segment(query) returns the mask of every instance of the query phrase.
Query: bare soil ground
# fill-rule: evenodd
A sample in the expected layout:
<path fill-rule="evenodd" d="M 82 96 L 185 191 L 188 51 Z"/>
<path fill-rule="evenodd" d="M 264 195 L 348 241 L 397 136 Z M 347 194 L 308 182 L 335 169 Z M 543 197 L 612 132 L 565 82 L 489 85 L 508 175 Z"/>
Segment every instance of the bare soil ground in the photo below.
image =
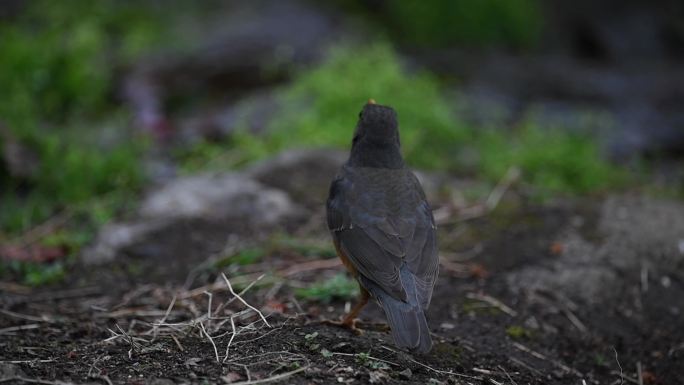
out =
<path fill-rule="evenodd" d="M 281 381 L 290 384 L 372 383 L 390 384 L 684 384 L 684 326 L 680 317 L 684 306 L 684 234 L 678 215 L 684 212 L 680 203 L 635 197 L 619 197 L 539 204 L 527 202 L 511 192 L 493 213 L 470 220 L 458 219 L 440 225 L 440 238 L 444 260 L 429 314 L 435 347 L 427 356 L 414 356 L 396 349 L 384 328 L 382 311 L 373 303 L 361 313 L 366 332 L 360 336 L 320 323 L 321 319 L 339 317 L 350 304 L 341 299 L 326 303 L 296 299 L 295 290 L 342 271 L 336 260 L 323 252 L 306 255 L 295 248 L 279 247 L 254 263 L 220 269 L 200 268 L 206 258 L 178 245 L 174 260 L 142 258 L 131 252 L 101 266 L 78 266 L 63 285 L 35 290 L 4 282 L 0 299 L 0 380 L 4 383 L 82 383 L 161 384 L 256 383 Z M 305 225 L 292 231 L 292 237 L 321 245 L 328 243 L 322 221 L 320 226 Z M 220 272 L 224 272 L 241 298 L 231 294 Z M 194 229 L 190 223 L 187 228 L 169 229 L 165 236 Z M 262 311 L 265 320 L 239 299 Z M 319 212 L 312 214 L 311 224 L 321 218 Z"/>

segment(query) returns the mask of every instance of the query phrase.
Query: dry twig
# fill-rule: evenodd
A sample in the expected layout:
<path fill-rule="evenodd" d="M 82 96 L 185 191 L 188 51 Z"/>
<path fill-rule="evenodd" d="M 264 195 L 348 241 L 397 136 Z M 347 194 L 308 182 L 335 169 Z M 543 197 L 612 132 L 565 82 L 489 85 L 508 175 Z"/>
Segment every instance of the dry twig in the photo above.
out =
<path fill-rule="evenodd" d="M 468 375 L 451 371 L 448 371 L 436 369 L 429 366 L 414 359 L 407 355 L 408 360 L 433 372 L 440 374 L 450 375 L 465 378 L 477 380 L 481 381 L 483 380 L 481 377 Z M 381 347 L 385 349 L 394 352 L 395 354 L 399 353 L 395 350 L 386 346 L 382 345 Z"/>
<path fill-rule="evenodd" d="M 270 328 L 271 326 L 266 319 L 262 313 L 257 309 L 251 305 L 246 302 L 243 298 L 234 291 L 230 282 L 224 273 L 220 273 L 225 282 L 228 287 L 229 291 L 241 302 L 246 306 L 256 312 L 261 318 L 266 325 Z"/>
<path fill-rule="evenodd" d="M 513 317 L 517 317 L 517 312 L 509 307 L 499 300 L 495 298 L 488 295 L 477 293 L 467 293 L 466 296 L 467 298 L 485 302 L 507 314 Z"/>
<path fill-rule="evenodd" d="M 529 354 L 539 359 L 549 362 L 567 372 L 572 373 L 578 376 L 583 376 L 580 372 L 575 369 L 568 366 L 556 360 L 547 357 L 542 354 L 535 351 L 517 342 L 513 342 L 513 346 L 520 350 Z"/>
<path fill-rule="evenodd" d="M 204 334 L 207 338 L 211 344 L 215 353 L 215 357 L 218 364 L 221 362 L 219 357 L 217 348 L 215 342 L 214 342 L 212 337 L 208 334 L 205 328 L 203 323 L 198 323 L 200 329 Z"/>
<path fill-rule="evenodd" d="M 266 383 L 278 381 L 289 377 L 293 375 L 308 369 L 310 366 L 306 366 L 297 369 L 264 379 L 253 380 L 231 383 L 231 385 L 250 385 Z"/>

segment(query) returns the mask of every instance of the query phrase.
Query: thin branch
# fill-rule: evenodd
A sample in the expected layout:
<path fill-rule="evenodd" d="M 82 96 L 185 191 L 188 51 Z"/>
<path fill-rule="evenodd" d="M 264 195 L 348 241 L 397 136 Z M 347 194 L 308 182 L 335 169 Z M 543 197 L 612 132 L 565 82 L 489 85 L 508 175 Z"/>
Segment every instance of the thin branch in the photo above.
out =
<path fill-rule="evenodd" d="M 204 323 L 199 323 L 199 326 L 201 330 L 207 338 L 211 344 L 214 350 L 217 363 L 221 363 L 216 345 L 213 340 L 213 339 L 207 332 L 203 324 Z"/>
<path fill-rule="evenodd" d="M 551 359 L 517 342 L 513 342 L 513 346 L 520 350 L 529 354 L 539 359 L 544 360 L 551 363 L 560 368 L 566 371 L 574 374 L 581 377 L 583 375 L 579 371 L 564 364 L 556 360 Z"/>
<path fill-rule="evenodd" d="M 20 319 L 37 322 L 43 322 L 50 323 L 55 322 L 45 316 L 39 317 L 18 313 L 8 310 L 4 309 L 0 309 L 0 313 L 1 313 L 8 316 Z"/>
<path fill-rule="evenodd" d="M 50 385 L 74 385 L 74 383 L 70 382 L 56 381 L 52 381 L 39 379 L 35 379 L 19 376 L 12 376 L 0 378 L 0 383 L 5 382 L 17 381 L 18 382 L 41 384 Z"/>
<path fill-rule="evenodd" d="M 566 307 L 562 307 L 562 311 L 574 326 L 582 333 L 587 333 L 588 331 L 587 327 L 586 327 L 572 311 Z"/>
<path fill-rule="evenodd" d="M 270 328 L 271 326 L 266 319 L 262 313 L 257 309 L 251 305 L 249 304 L 240 296 L 234 291 L 230 282 L 224 273 L 220 273 L 225 282 L 228 287 L 229 291 L 241 302 L 246 306 L 256 312 L 261 318 L 266 325 Z"/>
<path fill-rule="evenodd" d="M 231 383 L 231 385 L 250 385 L 266 383 L 277 381 L 287 378 L 293 375 L 303 371 L 309 368 L 309 366 L 305 366 L 307 367 L 302 367 L 291 371 L 267 378 L 263 379 L 253 380 Z"/>
<path fill-rule="evenodd" d="M 414 359 L 410 357 L 406 357 L 412 362 L 429 370 L 439 374 L 443 374 L 472 379 L 481 381 L 484 380 L 480 377 L 467 375 L 450 371 L 441 370 L 433 368 Z M 386 346 L 382 345 L 381 347 L 385 349 L 393 352 L 398 355 L 397 351 Z"/>
<path fill-rule="evenodd" d="M 227 345 L 226 350 L 225 356 L 223 362 L 224 363 L 225 363 L 229 356 L 229 350 L 234 339 L 237 333 L 236 334 L 235 322 L 234 324 L 234 319 L 231 315 L 230 320 L 232 330 L 232 334 Z"/>
<path fill-rule="evenodd" d="M 55 360 L 51 359 L 47 359 L 41 360 L 35 359 L 37 360 L 14 360 L 4 361 L 0 361 L 0 363 L 14 364 L 31 363 L 46 363 L 55 362 Z"/>
<path fill-rule="evenodd" d="M 166 321 L 177 300 L 177 294 L 174 294 L 174 295 L 163 317 L 158 322 L 158 324 L 164 324 Z M 159 326 L 160 325 L 154 324 L 152 329 L 150 333 L 154 335 L 152 340 L 156 339 Z"/>
<path fill-rule="evenodd" d="M 507 314 L 513 317 L 517 317 L 517 312 L 503 303 L 499 300 L 495 298 L 488 295 L 476 293 L 467 293 L 466 296 L 467 298 L 485 302 Z"/>
<path fill-rule="evenodd" d="M 620 385 L 624 384 L 623 383 L 622 379 L 625 377 L 623 373 L 623 370 L 618 358 L 618 354 L 616 349 L 613 346 L 613 348 L 615 355 L 615 359 L 619 368 L 620 372 Z"/>
<path fill-rule="evenodd" d="M 385 363 L 389 365 L 396 366 L 400 367 L 401 365 L 397 363 L 372 356 L 369 355 L 365 357 L 371 360 L 377 361 Z M 346 353 L 336 352 L 332 352 L 333 355 L 337 355 L 355 357 L 358 355 L 356 354 Z"/>
<path fill-rule="evenodd" d="M 40 327 L 42 325 L 38 324 L 25 324 L 27 325 L 22 325 L 4 328 L 0 330 L 0 334 L 10 333 L 12 332 L 26 330 L 35 329 Z"/>

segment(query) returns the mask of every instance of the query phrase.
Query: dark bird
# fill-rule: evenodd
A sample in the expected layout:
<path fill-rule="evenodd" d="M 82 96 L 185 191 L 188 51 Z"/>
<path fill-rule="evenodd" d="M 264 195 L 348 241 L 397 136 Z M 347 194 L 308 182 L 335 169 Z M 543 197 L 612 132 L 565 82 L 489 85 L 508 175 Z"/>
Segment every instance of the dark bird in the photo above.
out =
<path fill-rule="evenodd" d="M 396 346 L 418 353 L 426 353 L 431 349 L 432 343 L 425 315 L 429 305 L 438 271 L 438 255 L 434 219 L 423 190 L 415 175 L 407 168 L 401 154 L 397 115 L 391 107 L 378 105 L 371 99 L 363 108 L 354 134 L 350 157 L 331 184 L 327 205 L 327 222 L 339 257 L 359 283 L 361 291 L 359 301 L 354 307 L 338 324 L 356 331 L 356 317 L 372 296 L 383 308 Z"/>

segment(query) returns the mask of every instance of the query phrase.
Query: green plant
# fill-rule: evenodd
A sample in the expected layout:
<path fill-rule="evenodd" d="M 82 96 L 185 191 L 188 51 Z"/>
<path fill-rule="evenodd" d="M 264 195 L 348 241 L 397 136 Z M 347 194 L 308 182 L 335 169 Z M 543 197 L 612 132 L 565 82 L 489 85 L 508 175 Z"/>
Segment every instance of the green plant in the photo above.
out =
<path fill-rule="evenodd" d="M 625 178 L 625 172 L 603 158 L 595 142 L 590 137 L 549 128 L 544 129 L 526 122 L 518 130 L 507 135 L 499 131 L 488 131 L 479 136 L 475 142 L 480 154 L 479 170 L 492 181 L 500 178 L 511 165 L 522 168 L 524 181 L 549 193 L 587 193 L 619 185 Z"/>
<path fill-rule="evenodd" d="M 214 267 L 219 268 L 226 267 L 232 265 L 238 265 L 242 266 L 256 263 L 265 256 L 268 254 L 263 248 L 259 247 L 251 247 L 242 249 L 232 254 L 218 260 L 214 263 Z"/>
<path fill-rule="evenodd" d="M 300 255 L 309 257 L 330 258 L 337 257 L 336 251 L 329 240 L 323 241 L 316 239 L 310 239 L 299 237 L 295 237 L 285 234 L 275 234 L 269 241 L 269 247 L 272 252 L 285 253 L 291 253 L 293 252 Z"/>
<path fill-rule="evenodd" d="M 358 114 L 366 100 L 373 97 L 378 103 L 394 106 L 399 115 L 403 152 L 410 163 L 418 167 L 428 168 L 447 167 L 454 164 L 451 156 L 471 135 L 471 130 L 458 120 L 441 94 L 437 79 L 425 72 L 409 73 L 402 68 L 400 60 L 387 43 L 378 43 L 368 46 L 346 46 L 332 49 L 327 60 L 320 66 L 299 73 L 291 85 L 281 90 L 280 99 L 283 107 L 277 117 L 268 124 L 268 137 L 261 139 L 244 133 L 234 138 L 234 150 L 243 152 L 242 159 L 257 159 L 286 147 L 299 146 L 328 146 L 349 147 Z"/>
<path fill-rule="evenodd" d="M 72 254 L 92 236 L 94 227 L 107 221 L 125 208 L 143 181 L 139 158 L 145 147 L 144 141 L 133 137 L 124 129 L 129 119 L 112 96 L 114 75 L 118 68 L 151 44 L 160 36 L 160 26 L 145 6 L 111 0 L 98 1 L 74 0 L 64 2 L 38 1 L 23 2 L 18 14 L 0 21 L 0 100 L 0 142 L 15 142 L 35 155 L 37 165 L 28 176 L 15 177 L 0 163 L 0 239 L 11 243 L 23 232 L 54 216 L 69 216 L 69 221 L 39 243 L 64 247 Z M 1 262 L 0 270 L 33 285 L 57 282 L 64 276 L 66 265 L 61 262 L 43 265 L 19 262 Z"/>
<path fill-rule="evenodd" d="M 409 164 L 415 167 L 456 171 L 484 178 L 495 184 L 511 166 L 517 166 L 522 170 L 524 182 L 538 188 L 540 194 L 559 193 L 586 193 L 618 186 L 625 178 L 625 172 L 604 159 L 596 143 L 589 137 L 552 128 L 537 127 L 530 119 L 512 130 L 496 129 L 476 129 L 461 122 L 443 97 L 438 79 L 426 73 L 410 73 L 402 68 L 400 59 L 386 42 L 359 47 L 347 46 L 333 49 L 328 59 L 318 67 L 298 74 L 291 85 L 282 89 L 279 97 L 282 107 L 280 112 L 268 126 L 268 136 L 259 137 L 243 132 L 231 139 L 229 154 L 240 164 L 263 157 L 287 147 L 300 146 L 331 146 L 348 148 L 359 110 L 368 98 L 375 98 L 379 103 L 390 105 L 398 110 L 403 152 Z M 474 151 L 478 154 L 474 161 L 463 155 Z"/>
<path fill-rule="evenodd" d="M 305 288 L 296 289 L 296 294 L 299 298 L 327 303 L 331 302 L 333 299 L 350 300 L 358 296 L 358 284 L 356 281 L 349 278 L 344 274 L 340 273 L 327 280 L 320 281 Z"/>
<path fill-rule="evenodd" d="M 393 32 L 402 40 L 417 44 L 432 46 L 443 46 L 457 44 L 479 47 L 493 45 L 504 45 L 517 48 L 528 48 L 536 43 L 540 35 L 543 20 L 539 2 L 535 0 L 480 0 L 476 1 L 466 0 L 435 0 L 429 1 L 408 0 L 391 2 L 384 9 L 385 21 Z"/>
<path fill-rule="evenodd" d="M 12 261 L 10 262 L 4 262 L 0 264 L 0 276 L 5 277 L 5 276 L 20 277 L 20 281 L 27 285 L 34 286 L 38 286 L 60 282 L 65 276 L 65 266 L 63 262 L 54 262 L 49 264 L 29 262 Z"/>
<path fill-rule="evenodd" d="M 354 355 L 356 362 L 364 366 L 366 366 L 372 369 L 379 370 L 384 370 L 389 369 L 389 365 L 384 362 L 372 357 L 369 353 L 363 352 Z"/>
<path fill-rule="evenodd" d="M 94 2 L 75 0 L 67 2 L 36 1 L 27 3 L 16 17 L 0 22 L 0 86 L 4 90 L 0 96 L 0 140 L 16 140 L 37 155 L 37 171 L 25 180 L 12 179 L 8 173 L 0 173 L 0 197 L 9 204 L 0 212 L 0 230 L 11 234 L 20 232 L 42 221 L 63 207 L 83 204 L 104 195 L 134 190 L 140 185 L 142 177 L 138 160 L 143 144 L 124 135 L 104 142 L 92 128 L 101 126 L 102 115 L 114 113 L 115 119 L 108 118 L 108 123 L 113 123 L 119 131 L 127 118 L 118 113 L 119 108 L 111 98 L 112 78 L 115 68 L 155 41 L 159 34 L 159 25 L 143 7 L 109 0 Z M 98 209 L 96 221 L 100 221 L 110 214 Z"/>
<path fill-rule="evenodd" d="M 513 339 L 518 340 L 531 337 L 532 333 L 531 331 L 521 326 L 515 325 L 513 325 L 506 328 L 506 333 L 509 337 Z"/>

